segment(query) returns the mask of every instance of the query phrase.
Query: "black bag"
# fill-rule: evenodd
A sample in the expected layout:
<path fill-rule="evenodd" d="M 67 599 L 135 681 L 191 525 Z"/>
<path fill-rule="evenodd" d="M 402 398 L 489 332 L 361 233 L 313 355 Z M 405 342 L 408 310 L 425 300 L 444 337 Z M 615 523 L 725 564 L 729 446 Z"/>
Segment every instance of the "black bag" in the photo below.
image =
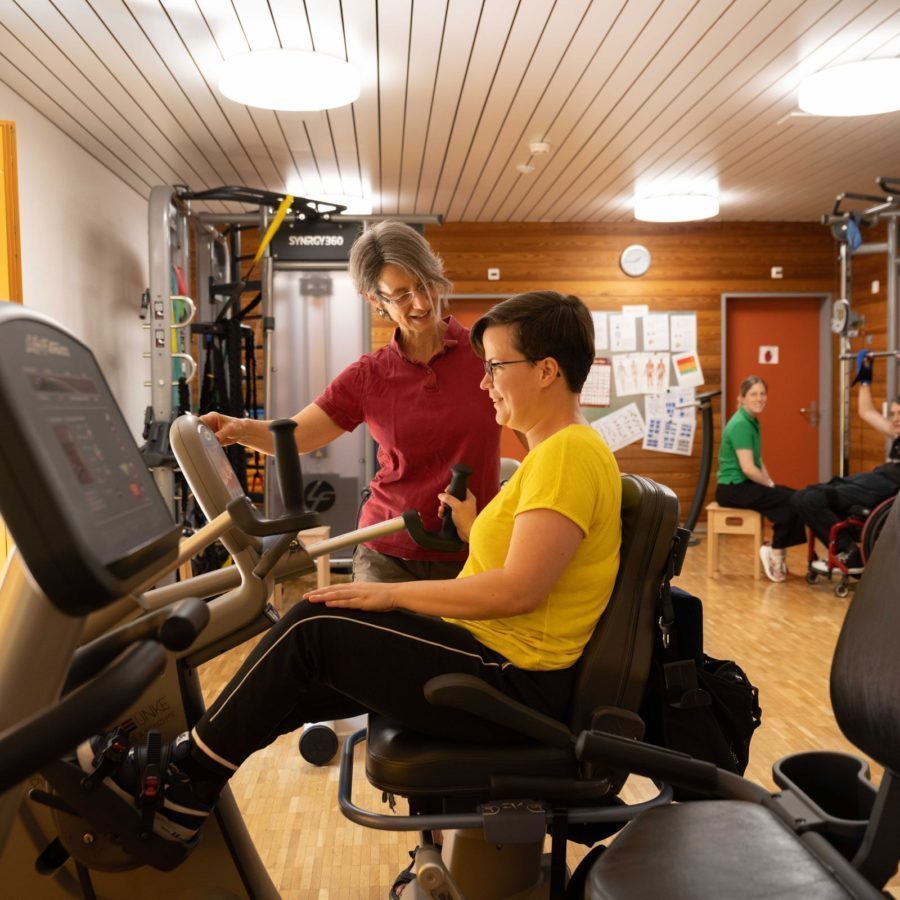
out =
<path fill-rule="evenodd" d="M 645 702 L 642 711 L 647 728 L 645 740 L 714 764 L 741 776 L 748 765 L 750 741 L 761 720 L 757 689 L 735 662 L 714 659 L 703 652 L 702 605 L 698 598 L 680 589 L 664 585 L 660 600 L 660 622 Z"/>

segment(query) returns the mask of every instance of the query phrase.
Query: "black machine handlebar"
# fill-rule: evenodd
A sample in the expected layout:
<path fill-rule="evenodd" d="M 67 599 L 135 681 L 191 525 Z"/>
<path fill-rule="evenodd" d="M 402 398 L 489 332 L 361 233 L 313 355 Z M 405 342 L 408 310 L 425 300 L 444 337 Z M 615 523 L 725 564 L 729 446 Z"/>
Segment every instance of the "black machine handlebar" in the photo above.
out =
<path fill-rule="evenodd" d="M 447 507 L 442 514 L 442 526 L 437 535 L 426 530 L 417 511 L 409 510 L 402 515 L 406 529 L 415 542 L 423 548 L 442 552 L 457 552 L 462 549 L 463 544 L 452 521 L 450 511 Z M 447 493 L 463 501 L 467 493 L 467 483 L 472 471 L 467 465 L 460 463 L 451 467 L 451 481 Z"/>
<path fill-rule="evenodd" d="M 128 647 L 141 641 L 150 640 L 171 651 L 177 652 L 187 649 L 209 622 L 210 614 L 208 604 L 197 598 L 191 597 L 183 600 L 173 607 L 167 607 L 143 616 L 103 635 L 78 649 L 74 654 L 63 692 L 65 694 L 76 688 L 98 673 Z"/>
<path fill-rule="evenodd" d="M 319 514 L 305 509 L 302 471 L 293 434 L 297 423 L 290 418 L 271 421 L 269 428 L 273 435 L 277 476 L 285 514 L 269 519 L 262 517 L 247 495 L 233 499 L 226 508 L 235 524 L 248 535 L 265 536 L 290 533 L 318 526 L 320 522 Z"/>

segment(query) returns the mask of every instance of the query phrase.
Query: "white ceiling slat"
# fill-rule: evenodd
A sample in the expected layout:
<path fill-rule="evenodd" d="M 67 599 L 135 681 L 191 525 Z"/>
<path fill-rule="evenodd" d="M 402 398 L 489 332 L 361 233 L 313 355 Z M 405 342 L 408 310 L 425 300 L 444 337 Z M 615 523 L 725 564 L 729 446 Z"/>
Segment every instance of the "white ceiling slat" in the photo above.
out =
<path fill-rule="evenodd" d="M 518 14 L 519 0 L 492 0 L 481 18 L 472 48 L 472 54 L 455 110 L 443 161 L 437 175 L 435 191 L 428 207 L 444 210 L 450 205 L 454 188 L 461 174 L 462 166 L 468 161 L 474 136 L 484 120 L 484 112 L 495 86 L 497 75 L 504 60 L 508 61 L 518 48 L 516 44 L 509 46 L 510 33 Z"/>
<path fill-rule="evenodd" d="M 820 47 L 854 20 L 863 3 L 851 3 L 844 1 L 825 11 L 819 6 L 807 4 L 785 20 L 783 27 L 775 30 L 742 69 L 741 77 L 734 73 L 728 84 L 740 83 L 739 90 L 730 94 L 720 106 L 708 114 L 701 125 L 692 132 L 685 132 L 686 121 L 677 130 L 683 136 L 667 150 L 661 164 L 655 165 L 652 171 L 653 177 L 680 177 L 689 172 L 698 172 L 710 167 L 709 159 L 715 157 L 715 173 L 727 185 L 725 156 L 731 151 L 745 152 L 748 146 L 756 146 L 767 124 L 773 123 L 795 107 L 794 90 L 796 86 L 798 59 L 803 58 L 797 41 L 804 38 L 810 50 L 810 35 L 815 34 Z M 700 112 L 692 108 L 690 120 Z M 734 109 L 740 109 L 741 116 L 733 116 Z"/>
<path fill-rule="evenodd" d="M 401 177 L 403 165 L 404 134 L 407 118 L 414 111 L 408 106 L 407 90 L 410 80 L 427 73 L 413 73 L 408 70 L 411 41 L 412 13 L 411 3 L 397 2 L 389 6 L 379 6 L 378 27 L 379 62 L 378 72 L 380 97 L 391 96 L 393 101 L 379 103 L 380 175 L 380 207 L 383 213 L 400 213 Z"/>
<path fill-rule="evenodd" d="M 475 39 L 484 4 L 478 0 L 459 0 L 448 5 L 444 42 L 438 62 L 438 75 L 424 153 L 429 162 L 421 169 L 416 191 L 415 212 L 424 215 L 436 208 L 431 203 L 437 191 L 452 131 L 458 112 L 460 95 L 465 83 L 466 73 L 472 61 Z"/>
<path fill-rule="evenodd" d="M 723 219 L 818 219 L 840 190 L 875 191 L 874 177 L 897 172 L 900 155 L 900 113 L 850 120 L 785 118 L 796 105 L 796 86 L 803 75 L 830 64 L 859 58 L 900 56 L 900 8 L 894 0 L 302 0 L 0 0 L 0 79 L 143 197 L 156 182 L 184 182 L 195 188 L 234 183 L 313 196 L 331 193 L 371 196 L 375 212 L 440 214 L 453 221 L 631 221 L 634 186 L 639 178 L 716 176 L 721 189 Z M 350 60 L 362 73 L 362 95 L 353 105 L 321 113 L 287 113 L 246 107 L 221 98 L 216 83 L 221 58 L 250 48 L 281 46 L 323 51 Z M 547 140 L 553 147 L 528 176 L 518 172 L 532 140 Z"/>
<path fill-rule="evenodd" d="M 118 177 L 130 188 L 142 197 L 149 199 L 150 184 L 125 165 L 101 142 L 91 134 L 78 118 L 70 114 L 45 91 L 38 87 L 7 58 L 4 52 L 0 49 L 0 79 L 12 90 L 66 134 L 81 148 Z M 0 38 L 5 32 L 0 28 Z"/>
<path fill-rule="evenodd" d="M 397 210 L 402 213 L 415 213 L 421 171 L 433 161 L 425 155 L 426 142 L 435 112 L 435 83 L 444 40 L 448 5 L 447 0 L 435 0 L 428 4 L 413 2 L 407 67 L 408 75 L 401 101 L 399 94 L 395 99 L 385 96 L 385 102 L 403 103 L 406 109 L 402 138 L 400 165 L 397 176 L 398 189 Z M 388 47 L 381 52 L 386 56 Z"/>
<path fill-rule="evenodd" d="M 244 34 L 243 24 L 236 16 L 234 4 L 219 4 L 214 7 L 216 16 L 209 18 L 205 15 L 199 18 L 192 12 L 188 12 L 180 1 L 162 0 L 167 9 L 168 16 L 199 75 L 198 88 L 199 96 L 217 106 L 226 120 L 234 142 L 229 145 L 248 161 L 255 177 L 245 183 L 249 186 L 277 191 L 282 188 L 281 177 L 273 160 L 266 139 L 259 125 L 260 119 L 272 124 L 272 111 L 251 110 L 244 105 L 225 98 L 218 89 L 218 75 L 224 55 L 215 34 L 226 28 Z M 270 33 L 275 34 L 270 21 Z"/>
<path fill-rule="evenodd" d="M 3 26 L 0 30 L 3 49 L 0 53 L 36 88 L 42 91 L 52 101 L 51 108 L 58 108 L 65 121 L 57 123 L 66 128 L 68 124 L 65 119 L 71 119 L 80 123 L 106 150 L 106 158 L 116 159 L 117 167 L 124 167 L 144 183 L 153 184 L 161 177 L 148 165 L 97 116 L 89 103 L 80 99 L 63 78 L 58 77 L 41 58 L 23 44 L 15 33 Z M 42 46 L 46 56 L 53 57 L 52 51 Z M 63 66 L 65 75 L 75 78 L 73 74 Z M 60 119 L 58 113 L 53 121 Z"/>
<path fill-rule="evenodd" d="M 723 114 L 723 110 L 748 109 L 751 101 L 748 85 L 760 69 L 772 65 L 776 55 L 789 53 L 790 27 L 782 27 L 795 12 L 782 2 L 778 13 L 787 17 L 779 23 L 771 14 L 771 4 L 735 35 L 704 73 L 704 78 L 695 80 L 679 98 L 681 102 L 662 112 L 655 128 L 648 128 L 646 137 L 638 141 L 623 162 L 617 162 L 611 173 L 603 173 L 591 186 L 591 207 L 579 211 L 579 217 L 604 214 L 614 217 L 632 204 L 633 189 L 638 177 L 649 179 L 660 177 L 671 160 L 672 148 L 680 137 L 687 137 L 698 143 L 703 140 L 710 147 L 715 139 L 705 137 L 719 119 L 729 120 L 732 116 Z M 632 167 L 639 159 L 642 165 L 637 171 Z M 780 115 L 791 111 L 786 105 Z"/>
<path fill-rule="evenodd" d="M 51 8 L 51 21 L 37 21 L 20 10 L 18 6 L 7 6 L 3 11 L 10 40 L 4 42 L 7 57 L 37 85 L 64 108 L 84 118 L 109 150 L 142 178 L 153 182 L 162 179 L 172 180 L 172 170 L 148 145 L 140 134 L 132 128 L 123 115 L 114 107 L 105 98 L 59 48 L 52 33 L 61 26 L 67 33 L 72 32 Z M 69 43 L 84 46 L 80 40 Z"/>
<path fill-rule="evenodd" d="M 533 173 L 523 176 L 516 171 L 515 164 L 531 160 L 527 148 L 529 141 L 548 139 L 554 146 L 553 159 L 557 156 L 564 132 L 556 120 L 575 92 L 589 92 L 584 100 L 585 107 L 616 64 L 616 47 L 626 46 L 640 28 L 640 22 L 628 18 L 626 0 L 617 3 L 593 3 L 583 16 L 570 16 L 569 8 L 557 6 L 524 82 L 525 89 L 520 93 L 516 109 L 508 122 L 513 149 L 498 171 L 493 160 L 490 170 L 497 175 L 478 207 L 472 207 L 477 219 L 494 220 L 513 195 L 520 196 L 533 190 L 537 176 Z M 538 176 L 545 169 L 550 159 L 541 157 L 534 160 Z"/>
<path fill-rule="evenodd" d="M 718 158 L 716 165 L 724 173 L 728 173 L 734 162 L 742 160 L 752 153 L 763 151 L 769 130 L 761 127 L 758 118 L 755 129 L 749 124 L 733 130 L 726 141 L 720 143 L 716 150 Z M 756 102 L 760 105 L 767 102 L 763 115 L 763 124 L 772 125 L 777 113 L 794 102 L 800 67 L 794 66 L 758 96 Z M 834 30 L 822 46 L 823 51 L 831 60 L 842 44 L 842 38 L 858 32 L 859 27 L 871 27 L 884 17 L 874 4 L 851 23 L 855 27 L 851 29 L 843 28 L 844 22 L 827 22 L 828 27 Z M 708 155 L 703 162 L 709 166 Z M 868 20 L 869 26 L 863 25 Z"/>
<path fill-rule="evenodd" d="M 765 34 L 762 40 L 752 44 L 731 70 L 701 100 L 691 103 L 666 131 L 658 133 L 658 147 L 643 154 L 644 167 L 638 172 L 629 173 L 629 188 L 638 177 L 650 179 L 679 176 L 688 170 L 688 164 L 683 161 L 701 149 L 720 148 L 722 141 L 720 130 L 731 127 L 735 110 L 740 108 L 742 121 L 752 121 L 757 132 L 761 129 L 760 118 L 766 111 L 756 106 L 763 88 L 759 83 L 760 72 L 788 72 L 796 59 L 795 34 L 806 27 L 819 27 L 823 10 L 808 3 L 793 11 L 779 23 L 774 22 L 771 11 L 762 21 Z M 626 194 L 620 190 L 606 214 L 614 217 L 631 204 L 631 189 Z M 792 100 L 773 111 L 769 110 L 770 118 L 778 118 L 790 111 Z M 710 174 L 724 179 L 720 165 Z M 745 33 L 740 33 L 738 48 L 744 48 Z M 597 186 L 600 193 L 609 188 L 609 183 Z M 694 160 L 691 164 L 696 175 L 700 167 Z M 780 6 L 779 15 L 788 11 Z M 758 26 L 751 35 L 757 38 Z"/>
<path fill-rule="evenodd" d="M 352 192 L 350 188 L 358 185 L 360 168 L 356 152 L 353 113 L 350 106 L 326 111 L 306 119 L 306 129 L 321 181 L 320 194 L 332 195 Z M 340 0 L 320 0 L 306 6 L 311 32 L 311 46 L 317 52 L 325 53 L 342 59 L 347 58 L 342 20 L 342 10 Z"/>
<path fill-rule="evenodd" d="M 150 7 L 143 4 L 131 4 L 130 10 L 177 80 L 196 116 L 224 155 L 230 159 L 241 184 L 253 187 L 265 187 L 262 176 L 248 156 L 241 134 L 251 140 L 249 132 L 254 129 L 244 106 L 219 98 L 204 73 L 212 77 L 219 64 L 221 57 L 204 20 L 195 13 L 190 15 L 180 6 L 173 3 L 168 11 L 165 7 Z M 241 120 L 240 134 L 232 122 L 231 116 Z M 224 111 L 227 103 L 229 115 Z"/>
<path fill-rule="evenodd" d="M 567 48 L 589 0 L 569 0 L 567 6 L 568 20 L 557 14 L 558 0 L 522 0 L 513 27 L 510 52 L 504 55 L 495 85 L 487 102 L 481 129 L 474 137 L 470 149 L 471 160 L 461 177 L 448 204 L 448 218 L 465 219 L 470 208 L 483 201 L 479 186 L 493 183 L 492 175 L 529 161 L 531 155 L 522 139 L 527 123 L 527 111 L 532 110 L 531 98 L 540 95 L 540 86 L 547 82 L 567 51 L 558 52 L 556 62 L 545 53 L 542 60 L 538 50 L 542 43 Z M 542 61 L 546 67 L 542 76 L 536 73 Z M 529 81 L 535 86 L 534 94 L 529 88 Z"/>
<path fill-rule="evenodd" d="M 205 175 L 211 185 L 238 179 L 233 166 L 198 117 L 196 109 L 191 106 L 184 92 L 161 54 L 141 28 L 138 21 L 124 3 L 116 4 L 102 3 L 97 0 L 87 0 L 124 55 L 125 62 L 116 71 L 134 94 L 142 99 L 143 105 L 158 127 L 163 130 L 179 152 L 190 160 L 196 169 Z"/>
<path fill-rule="evenodd" d="M 547 35 L 556 2 L 552 0 L 522 0 L 518 7 L 510 32 L 508 45 L 496 70 L 496 77 L 491 90 L 485 100 L 478 126 L 467 148 L 464 168 L 459 174 L 448 201 L 444 205 L 449 219 L 462 219 L 470 205 L 478 202 L 479 184 L 490 184 L 487 165 L 499 143 L 508 123 L 512 119 L 519 95 L 534 61 L 542 36 Z M 530 154 L 524 147 L 519 162 L 526 162 Z M 504 165 L 498 158 L 497 165 Z M 507 156 L 506 165 L 510 164 Z"/>
<path fill-rule="evenodd" d="M 679 66 L 727 9 L 728 1 L 695 5 L 669 0 L 647 23 L 622 60 L 620 65 L 570 134 L 566 147 L 569 157 L 564 176 L 565 187 L 550 185 L 536 202 L 514 208 L 513 214 L 523 214 L 528 218 L 554 220 L 558 208 L 580 197 L 589 178 L 592 163 L 596 156 L 590 144 L 595 140 L 602 140 L 604 134 L 612 135 L 628 125 L 629 118 L 640 113 L 656 92 L 667 88 L 666 73 Z M 548 179 L 551 173 L 559 169 L 555 158 L 545 174 Z M 556 198 L 547 197 L 551 189 Z"/>
<path fill-rule="evenodd" d="M 579 133 L 591 131 L 614 106 L 619 92 L 627 90 L 648 60 L 654 55 L 654 43 L 664 39 L 690 10 L 693 0 L 667 0 L 669 16 L 663 18 L 658 14 L 664 3 L 659 3 L 652 14 L 629 3 L 603 38 L 603 52 L 595 55 L 561 104 L 548 109 L 549 92 L 535 118 L 543 133 L 556 149 L 535 177 L 520 180 L 494 215 L 501 220 L 527 218 L 552 188 L 559 174 L 567 171 L 580 149 Z"/>
<path fill-rule="evenodd" d="M 687 19 L 686 27 L 695 31 L 698 41 L 687 53 L 676 60 L 658 59 L 669 74 L 661 78 L 658 72 L 648 71 L 641 80 L 643 90 L 649 85 L 654 89 L 642 103 L 627 95 L 596 138 L 597 146 L 587 168 L 587 176 L 576 181 L 566 195 L 558 193 L 559 200 L 547 210 L 548 218 L 582 220 L 598 213 L 599 201 L 608 202 L 610 195 L 609 185 L 617 175 L 627 177 L 629 194 L 633 188 L 632 165 L 646 154 L 653 138 L 664 132 L 668 122 L 674 124 L 702 101 L 702 83 L 707 92 L 725 78 L 734 62 L 733 45 L 740 34 L 742 43 L 757 37 L 760 26 L 758 12 L 768 0 L 752 2 L 733 3 L 711 22 L 705 22 L 706 30 Z M 616 183 L 614 190 L 622 188 Z"/>
<path fill-rule="evenodd" d="M 191 141 L 182 141 L 181 146 L 169 135 L 170 130 L 185 135 L 115 37 L 114 33 L 87 0 L 57 0 L 56 7 L 61 18 L 65 19 L 71 29 L 76 29 L 81 41 L 65 41 L 66 33 L 59 35 L 66 54 L 74 60 L 78 51 L 87 59 L 79 65 L 85 75 L 113 108 L 122 112 L 131 129 L 149 143 L 157 154 L 176 173 L 174 182 L 207 186 L 215 183 L 214 173 L 209 162 Z M 34 7 L 36 15 L 40 8 Z"/>

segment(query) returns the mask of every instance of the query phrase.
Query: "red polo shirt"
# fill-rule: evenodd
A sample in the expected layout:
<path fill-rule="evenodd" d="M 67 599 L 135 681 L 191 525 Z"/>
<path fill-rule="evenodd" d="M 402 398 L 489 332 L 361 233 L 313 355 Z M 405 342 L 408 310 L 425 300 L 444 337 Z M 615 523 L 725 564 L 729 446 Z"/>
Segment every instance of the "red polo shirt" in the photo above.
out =
<path fill-rule="evenodd" d="M 451 464 L 463 462 L 474 470 L 468 484 L 482 509 L 498 491 L 500 430 L 490 398 L 479 386 L 484 374 L 483 363 L 471 350 L 468 331 L 450 315 L 442 349 L 426 364 L 412 361 L 403 354 L 395 334 L 390 344 L 357 360 L 339 374 L 314 402 L 340 427 L 349 432 L 365 421 L 378 447 L 378 470 L 370 484 L 372 495 L 363 507 L 359 527 L 384 521 L 410 509 L 418 510 L 427 530 L 439 530 L 437 494 L 449 485 Z M 464 560 L 467 553 L 439 553 L 420 548 L 405 531 L 366 543 L 373 550 L 404 559 Z"/>

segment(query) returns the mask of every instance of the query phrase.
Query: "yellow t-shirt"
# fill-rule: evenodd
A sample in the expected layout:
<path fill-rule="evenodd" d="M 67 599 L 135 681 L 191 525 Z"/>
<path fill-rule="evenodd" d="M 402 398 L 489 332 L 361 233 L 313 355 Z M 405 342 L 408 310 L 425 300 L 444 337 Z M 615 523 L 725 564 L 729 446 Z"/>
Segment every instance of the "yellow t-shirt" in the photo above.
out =
<path fill-rule="evenodd" d="M 618 569 L 621 534 L 621 481 L 616 459 L 596 430 L 586 425 L 570 425 L 550 437 L 529 452 L 515 474 L 479 514 L 471 530 L 469 556 L 459 578 L 504 566 L 516 515 L 532 509 L 551 509 L 568 517 L 585 535 L 575 554 L 546 599 L 533 612 L 505 618 L 482 620 L 446 619 L 469 630 L 480 642 L 501 654 L 515 666 L 529 670 L 554 670 L 572 666 L 578 659 L 610 597 Z"/>

